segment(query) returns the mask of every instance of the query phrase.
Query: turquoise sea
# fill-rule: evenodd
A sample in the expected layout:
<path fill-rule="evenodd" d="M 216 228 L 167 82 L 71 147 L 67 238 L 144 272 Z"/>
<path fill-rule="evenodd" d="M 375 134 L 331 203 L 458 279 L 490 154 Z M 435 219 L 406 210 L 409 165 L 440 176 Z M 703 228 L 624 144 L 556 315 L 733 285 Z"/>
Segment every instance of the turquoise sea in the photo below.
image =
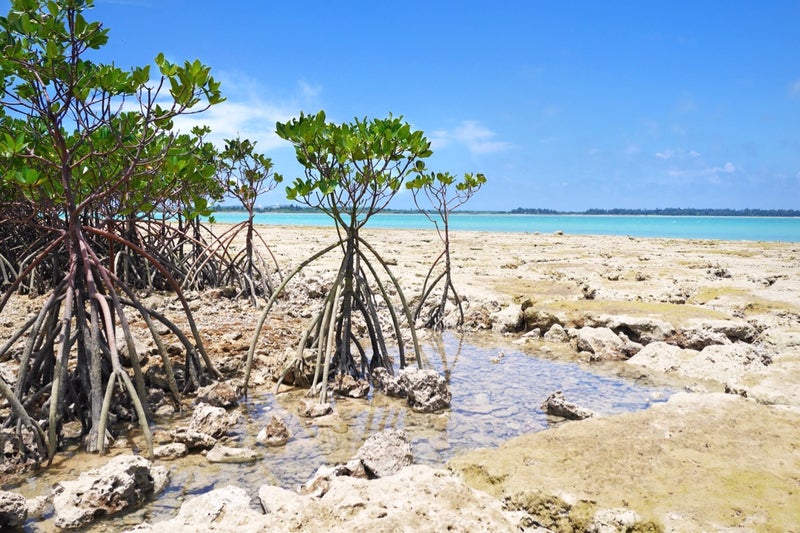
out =
<path fill-rule="evenodd" d="M 800 217 L 732 217 L 655 216 L 593 215 L 527 215 L 484 213 L 453 213 L 451 217 L 451 231 L 468 231 L 550 233 L 560 231 L 566 234 L 615 235 L 668 238 L 800 242 Z M 322 213 L 291 213 L 270 212 L 256 214 L 256 224 L 268 225 L 323 226 L 331 225 L 330 219 Z M 433 225 L 424 215 L 415 213 L 391 213 L 375 215 L 370 221 L 369 227 L 395 229 L 433 229 Z M 219 211 L 214 216 L 218 223 L 236 223 L 245 219 L 245 213 L 240 211 Z"/>

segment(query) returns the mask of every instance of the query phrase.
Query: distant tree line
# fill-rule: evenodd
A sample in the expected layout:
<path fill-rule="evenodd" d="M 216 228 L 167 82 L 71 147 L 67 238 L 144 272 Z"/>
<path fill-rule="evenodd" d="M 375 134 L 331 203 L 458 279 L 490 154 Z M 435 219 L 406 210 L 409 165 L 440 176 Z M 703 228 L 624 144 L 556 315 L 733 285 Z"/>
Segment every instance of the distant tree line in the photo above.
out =
<path fill-rule="evenodd" d="M 273 212 L 305 212 L 318 211 L 315 209 L 303 206 L 287 204 L 289 205 L 267 206 L 269 207 L 261 206 L 254 206 L 253 211 L 258 213 Z M 241 211 L 243 210 L 241 205 L 218 205 L 220 204 L 211 206 L 212 211 L 216 212 L 235 211 Z"/>

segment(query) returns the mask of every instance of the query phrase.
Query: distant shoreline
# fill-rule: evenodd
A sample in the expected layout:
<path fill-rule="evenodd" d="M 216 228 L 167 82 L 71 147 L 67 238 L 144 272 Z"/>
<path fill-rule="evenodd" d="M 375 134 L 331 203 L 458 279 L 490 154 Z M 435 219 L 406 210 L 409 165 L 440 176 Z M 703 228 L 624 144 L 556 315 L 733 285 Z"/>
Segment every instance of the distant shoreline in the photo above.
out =
<path fill-rule="evenodd" d="M 543 216 L 547 215 L 562 216 L 578 215 L 597 216 L 665 216 L 674 217 L 678 216 L 699 217 L 703 216 L 716 217 L 778 217 L 795 218 L 800 217 L 800 210 L 788 209 L 733 209 L 675 208 L 653 209 L 591 209 L 583 211 L 560 211 L 548 209 L 532 208 L 516 208 L 511 210 L 460 210 L 452 212 L 451 215 L 468 214 L 491 215 L 534 215 Z M 283 206 L 261 207 L 254 209 L 258 213 L 318 213 L 320 210 L 305 207 L 285 205 Z M 416 214 L 421 212 L 415 209 L 387 209 L 380 212 L 384 214 Z M 241 206 L 215 206 L 211 209 L 216 212 L 244 211 Z"/>
<path fill-rule="evenodd" d="M 449 231 L 479 231 L 493 233 L 553 233 L 595 235 L 622 235 L 631 237 L 685 239 L 705 239 L 735 241 L 739 240 L 781 242 L 800 242 L 800 217 L 756 216 L 695 216 L 578 214 L 558 215 L 458 212 L 449 217 Z M 331 219 L 324 213 L 312 210 L 296 211 L 272 211 L 256 213 L 254 222 L 259 225 L 280 226 L 333 226 Z M 370 219 L 368 227 L 372 229 L 435 229 L 434 223 L 422 213 L 390 211 L 376 214 Z M 225 223 L 240 223 L 246 221 L 247 213 L 241 210 L 216 211 L 213 216 L 214 222 Z"/>

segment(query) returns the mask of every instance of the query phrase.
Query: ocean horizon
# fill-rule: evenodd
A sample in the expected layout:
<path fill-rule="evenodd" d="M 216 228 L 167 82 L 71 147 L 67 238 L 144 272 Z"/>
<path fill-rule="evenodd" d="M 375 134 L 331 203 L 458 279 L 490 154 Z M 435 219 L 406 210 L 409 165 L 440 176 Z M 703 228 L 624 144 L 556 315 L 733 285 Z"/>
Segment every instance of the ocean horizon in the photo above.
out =
<path fill-rule="evenodd" d="M 514 232 L 519 233 L 556 233 L 590 235 L 605 235 L 664 238 L 728 240 L 735 241 L 800 242 L 800 217 L 694 216 L 634 215 L 542 215 L 499 213 L 457 213 L 450 214 L 450 231 Z M 312 212 L 265 212 L 255 214 L 255 223 L 259 225 L 286 226 L 329 226 L 333 223 L 326 214 Z M 422 213 L 379 213 L 370 219 L 367 228 L 398 229 L 435 229 L 433 223 Z M 234 224 L 246 220 L 246 211 L 216 211 L 213 216 L 216 222 Z"/>

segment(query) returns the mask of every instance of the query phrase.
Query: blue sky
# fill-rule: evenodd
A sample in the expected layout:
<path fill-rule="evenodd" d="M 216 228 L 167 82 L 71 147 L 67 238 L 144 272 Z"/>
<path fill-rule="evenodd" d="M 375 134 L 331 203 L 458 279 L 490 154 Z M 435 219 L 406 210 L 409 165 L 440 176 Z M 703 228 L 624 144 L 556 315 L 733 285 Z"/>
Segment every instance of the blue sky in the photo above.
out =
<path fill-rule="evenodd" d="M 528 206 L 555 209 L 696 207 L 700 208 L 800 208 L 800 1 L 596 1 L 394 2 L 370 1 L 319 1 L 98 0 L 88 19 L 103 21 L 112 32 L 100 59 L 126 66 L 150 64 L 159 51 L 175 62 L 196 58 L 211 66 L 229 101 L 196 118 L 210 125 L 219 139 L 239 134 L 255 141 L 288 179 L 299 175 L 292 148 L 274 135 L 274 122 L 323 108 L 331 120 L 400 115 L 430 138 L 435 152 L 427 166 L 456 173 L 483 172 L 489 181 L 467 207 L 497 210 Z M 263 203 L 286 204 L 282 186 Z M 409 207 L 409 197 L 404 193 L 392 206 Z"/>

